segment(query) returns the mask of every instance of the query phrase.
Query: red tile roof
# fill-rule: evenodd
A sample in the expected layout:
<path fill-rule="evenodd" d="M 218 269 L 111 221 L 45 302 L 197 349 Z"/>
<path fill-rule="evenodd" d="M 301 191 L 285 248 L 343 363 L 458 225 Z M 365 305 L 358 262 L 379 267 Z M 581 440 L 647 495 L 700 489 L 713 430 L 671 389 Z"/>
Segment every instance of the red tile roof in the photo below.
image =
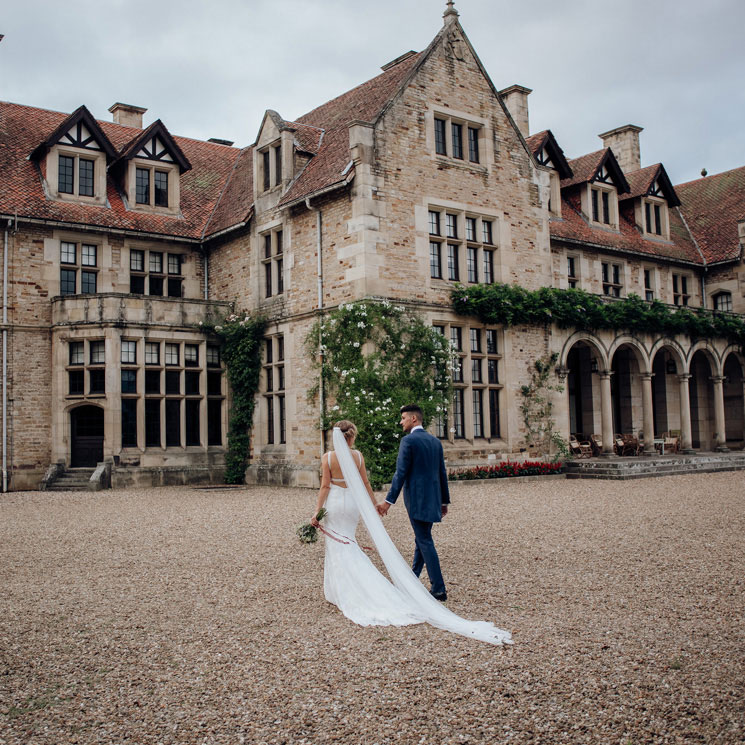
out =
<path fill-rule="evenodd" d="M 562 180 L 561 185 L 562 188 L 590 181 L 594 177 L 607 153 L 608 147 L 568 161 L 570 167 L 573 173 L 572 177 Z"/>
<path fill-rule="evenodd" d="M 699 245 L 708 263 L 734 260 L 740 258 L 741 250 L 738 235 L 738 221 L 745 218 L 745 166 L 725 172 L 675 186 L 682 203 L 681 209 L 689 228 Z"/>
<path fill-rule="evenodd" d="M 356 120 L 373 122 L 396 93 L 422 55 L 418 53 L 410 56 L 381 74 L 302 116 L 297 123 L 323 129 L 324 133 L 316 156 L 312 158 L 303 171 L 282 199 L 282 204 L 289 204 L 315 192 L 346 182 L 348 175 L 344 172 L 351 160 L 349 145 L 349 124 Z"/>
<path fill-rule="evenodd" d="M 242 150 L 180 137 L 173 137 L 193 169 L 181 175 L 181 214 L 177 216 L 150 214 L 126 209 L 117 187 L 109 177 L 107 188 L 108 206 L 87 205 L 46 198 L 38 165 L 27 157 L 67 118 L 67 114 L 0 101 L 0 172 L 4 181 L 0 193 L 0 213 L 53 221 L 174 236 L 199 240 Z M 98 124 L 117 152 L 121 153 L 143 130 L 99 120 Z"/>
<path fill-rule="evenodd" d="M 695 244 L 681 219 L 677 209 L 670 209 L 670 228 L 671 238 L 670 242 L 644 238 L 636 226 L 633 202 L 619 203 L 619 232 L 590 225 L 581 213 L 579 192 L 576 188 L 562 191 L 562 220 L 552 219 L 550 223 L 550 231 L 551 239 L 580 243 L 587 246 L 626 252 L 701 264 L 701 256 Z"/>

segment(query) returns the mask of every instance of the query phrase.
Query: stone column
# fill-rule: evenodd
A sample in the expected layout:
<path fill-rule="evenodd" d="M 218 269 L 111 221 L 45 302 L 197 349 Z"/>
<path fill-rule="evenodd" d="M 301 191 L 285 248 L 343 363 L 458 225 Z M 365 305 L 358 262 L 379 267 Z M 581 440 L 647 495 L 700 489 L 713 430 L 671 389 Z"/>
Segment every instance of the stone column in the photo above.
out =
<path fill-rule="evenodd" d="M 644 439 L 644 448 L 643 455 L 648 456 L 652 456 L 656 455 L 656 450 L 654 446 L 654 428 L 653 405 L 652 378 L 654 373 L 643 373 L 640 375 L 642 388 L 643 425 Z"/>
<path fill-rule="evenodd" d="M 608 370 L 599 372 L 601 397 L 601 419 L 603 452 L 600 454 L 605 457 L 614 457 L 613 442 L 612 396 L 611 391 L 611 377 L 613 373 Z"/>
<path fill-rule="evenodd" d="M 691 413 L 690 409 L 689 382 L 692 376 L 691 374 L 682 374 L 678 376 L 679 384 L 680 414 L 681 436 L 681 452 L 688 454 L 694 453 L 692 446 Z"/>
<path fill-rule="evenodd" d="M 724 376 L 712 376 L 714 399 L 715 425 L 715 450 L 718 452 L 730 452 L 726 445 L 726 430 L 724 400 L 723 389 Z"/>

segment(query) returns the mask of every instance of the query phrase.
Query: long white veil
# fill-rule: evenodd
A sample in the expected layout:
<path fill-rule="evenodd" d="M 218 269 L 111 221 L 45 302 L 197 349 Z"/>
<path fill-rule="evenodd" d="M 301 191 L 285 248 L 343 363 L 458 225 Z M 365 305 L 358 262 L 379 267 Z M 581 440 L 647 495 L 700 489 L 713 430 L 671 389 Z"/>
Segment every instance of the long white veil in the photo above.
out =
<path fill-rule="evenodd" d="M 488 622 L 466 620 L 448 610 L 442 603 L 434 599 L 426 588 L 414 574 L 391 540 L 367 492 L 343 434 L 339 428 L 333 428 L 333 444 L 349 492 L 353 497 L 366 527 L 387 570 L 393 584 L 412 601 L 427 623 L 439 628 L 496 645 L 513 643 L 509 632 L 498 628 Z"/>

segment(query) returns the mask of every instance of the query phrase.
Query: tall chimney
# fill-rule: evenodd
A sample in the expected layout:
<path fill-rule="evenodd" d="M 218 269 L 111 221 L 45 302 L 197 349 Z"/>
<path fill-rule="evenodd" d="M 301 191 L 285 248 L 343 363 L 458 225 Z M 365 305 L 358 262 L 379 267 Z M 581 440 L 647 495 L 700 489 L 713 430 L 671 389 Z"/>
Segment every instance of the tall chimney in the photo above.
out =
<path fill-rule="evenodd" d="M 504 89 L 499 93 L 515 123 L 523 136 L 528 138 L 529 132 L 529 121 L 528 96 L 533 90 L 516 84 Z"/>
<path fill-rule="evenodd" d="M 113 122 L 125 126 L 142 129 L 142 121 L 143 115 L 148 109 L 144 108 L 117 102 L 108 109 L 113 115 Z"/>
<path fill-rule="evenodd" d="M 622 170 L 625 174 L 641 169 L 639 134 L 644 128 L 629 124 L 598 135 L 602 139 L 605 146 L 611 148 Z"/>

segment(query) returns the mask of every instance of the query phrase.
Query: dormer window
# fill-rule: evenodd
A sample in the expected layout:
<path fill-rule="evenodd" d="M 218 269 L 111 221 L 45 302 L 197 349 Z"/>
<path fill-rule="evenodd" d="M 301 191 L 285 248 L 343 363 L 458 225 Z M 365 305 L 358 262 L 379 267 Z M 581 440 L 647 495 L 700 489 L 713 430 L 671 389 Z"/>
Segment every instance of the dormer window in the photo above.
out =
<path fill-rule="evenodd" d="M 282 184 L 282 148 L 281 141 L 260 151 L 259 156 L 260 181 L 262 184 L 262 191 L 266 192 Z"/>
<path fill-rule="evenodd" d="M 174 215 L 179 214 L 180 198 L 180 175 L 186 171 L 190 170 L 191 166 L 178 145 L 159 119 L 151 125 L 122 153 L 117 171 L 123 172 L 124 186 L 129 208 L 134 210 Z"/>
<path fill-rule="evenodd" d="M 149 205 L 159 207 L 168 207 L 169 203 L 169 172 L 152 168 L 136 167 L 136 177 L 135 192 L 136 204 L 141 205 Z"/>
<path fill-rule="evenodd" d="M 88 197 L 94 196 L 94 182 L 95 160 L 72 155 L 58 154 L 58 189 L 61 194 L 76 194 Z"/>
<path fill-rule="evenodd" d="M 665 239 L 669 239 L 669 225 L 668 206 L 666 201 L 660 197 L 650 196 L 642 199 L 643 220 L 642 225 L 643 231 L 645 235 Z"/>
<path fill-rule="evenodd" d="M 89 204 L 106 204 L 107 161 L 115 156 L 115 150 L 98 124 L 85 107 L 81 106 L 72 114 L 61 122 L 45 141 L 37 146 L 29 157 L 38 162 L 44 175 L 47 192 L 50 198 Z"/>
<path fill-rule="evenodd" d="M 601 226 L 617 229 L 618 225 L 618 209 L 617 192 L 604 166 L 597 175 L 596 181 L 588 185 L 590 206 L 589 213 L 591 222 Z"/>

